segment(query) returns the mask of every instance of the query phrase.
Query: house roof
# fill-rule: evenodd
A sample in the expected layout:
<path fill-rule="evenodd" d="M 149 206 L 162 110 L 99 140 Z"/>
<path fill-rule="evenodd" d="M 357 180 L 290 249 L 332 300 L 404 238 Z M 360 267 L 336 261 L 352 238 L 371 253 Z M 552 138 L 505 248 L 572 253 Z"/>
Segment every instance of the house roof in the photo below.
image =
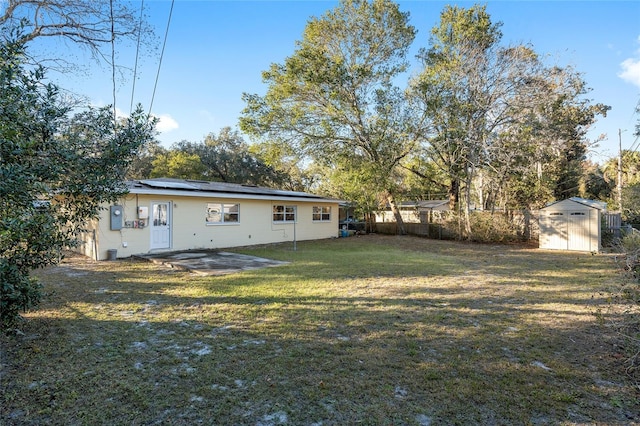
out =
<path fill-rule="evenodd" d="M 449 205 L 449 200 L 428 200 L 424 201 L 419 201 L 416 205 L 420 208 L 432 209 L 443 208 L 443 207 L 448 209 Z"/>
<path fill-rule="evenodd" d="M 444 208 L 448 210 L 449 200 L 424 200 L 420 201 L 405 201 L 398 204 L 402 208 L 410 208 L 427 209 L 432 210 L 440 208 L 440 209 Z M 386 206 L 389 207 L 389 205 Z"/>
<path fill-rule="evenodd" d="M 196 180 L 167 178 L 154 178 L 156 179 L 136 180 L 125 182 L 130 194 L 149 194 L 182 196 L 248 199 L 267 199 L 277 201 L 312 201 L 342 203 L 342 201 L 328 198 L 306 192 L 288 191 L 256 186 L 221 182 L 213 182 Z"/>

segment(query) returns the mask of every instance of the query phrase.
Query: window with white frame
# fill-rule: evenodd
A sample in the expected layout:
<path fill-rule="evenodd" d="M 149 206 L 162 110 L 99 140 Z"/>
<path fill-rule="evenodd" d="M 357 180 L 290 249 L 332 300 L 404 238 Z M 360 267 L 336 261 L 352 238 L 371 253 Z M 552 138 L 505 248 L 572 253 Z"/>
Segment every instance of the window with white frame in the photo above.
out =
<path fill-rule="evenodd" d="M 239 204 L 223 203 L 207 203 L 206 220 L 207 225 L 223 224 L 228 223 L 239 223 Z"/>
<path fill-rule="evenodd" d="M 312 220 L 315 221 L 331 221 L 331 206 L 313 206 Z"/>
<path fill-rule="evenodd" d="M 273 222 L 296 222 L 296 206 L 292 205 L 273 205 Z"/>

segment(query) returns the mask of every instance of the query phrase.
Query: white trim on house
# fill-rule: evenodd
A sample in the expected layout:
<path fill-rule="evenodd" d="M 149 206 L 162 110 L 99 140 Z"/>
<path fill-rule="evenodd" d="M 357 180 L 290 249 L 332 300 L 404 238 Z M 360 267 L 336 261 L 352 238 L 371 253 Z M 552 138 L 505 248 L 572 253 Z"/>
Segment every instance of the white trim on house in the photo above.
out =
<path fill-rule="evenodd" d="M 89 231 L 83 238 L 81 252 L 96 259 L 112 258 L 108 253 L 117 250 L 117 258 L 161 250 L 213 249 L 252 245 L 331 238 L 337 237 L 339 232 L 339 206 L 342 201 L 307 193 L 233 184 L 172 179 L 154 179 L 141 181 L 130 181 L 125 183 L 130 192 L 102 211 L 97 221 L 88 225 Z M 156 248 L 152 234 L 153 203 L 168 203 L 170 212 L 169 247 Z M 215 223 L 207 222 L 207 203 L 237 204 L 240 212 L 239 222 Z M 273 222 L 273 205 L 293 205 L 296 210 L 296 221 Z M 328 207 L 333 212 L 329 221 L 313 221 L 313 207 Z M 111 212 L 116 206 L 119 213 L 117 226 L 113 226 Z"/>

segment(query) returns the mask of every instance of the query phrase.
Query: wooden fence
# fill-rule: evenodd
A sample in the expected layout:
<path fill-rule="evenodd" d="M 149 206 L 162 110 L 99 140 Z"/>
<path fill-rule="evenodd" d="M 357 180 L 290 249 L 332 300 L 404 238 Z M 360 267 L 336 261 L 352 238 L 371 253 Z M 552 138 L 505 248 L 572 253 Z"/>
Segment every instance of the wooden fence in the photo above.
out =
<path fill-rule="evenodd" d="M 404 227 L 407 234 L 436 239 L 459 239 L 462 234 L 462 224 L 457 215 L 452 212 L 446 211 L 444 212 L 433 212 L 433 222 L 427 223 L 405 222 Z M 485 222 L 490 220 L 489 216 L 495 215 L 499 215 L 507 220 L 509 224 L 509 229 L 501 230 L 496 230 L 496 233 L 503 232 L 513 234 L 511 240 L 515 239 L 519 240 L 528 241 L 532 240 L 537 241 L 539 236 L 538 215 L 538 211 L 530 212 L 516 211 L 502 212 L 474 211 L 473 215 L 485 215 Z M 378 233 L 395 235 L 400 233 L 396 222 L 376 222 L 375 228 Z"/>
<path fill-rule="evenodd" d="M 448 212 L 438 212 L 433 223 L 426 223 L 404 222 L 406 234 L 436 239 L 458 239 L 461 234 L 461 227 L 454 213 Z M 539 237 L 539 211 L 516 211 L 492 213 L 487 211 L 474 211 L 473 215 L 501 215 L 508 218 L 511 228 L 506 232 L 510 232 L 518 239 L 524 241 L 537 241 Z M 620 212 L 604 213 L 602 226 L 604 231 L 614 238 L 619 238 L 623 229 Z M 400 233 L 396 222 L 376 222 L 375 231 L 379 233 L 393 235 Z"/>

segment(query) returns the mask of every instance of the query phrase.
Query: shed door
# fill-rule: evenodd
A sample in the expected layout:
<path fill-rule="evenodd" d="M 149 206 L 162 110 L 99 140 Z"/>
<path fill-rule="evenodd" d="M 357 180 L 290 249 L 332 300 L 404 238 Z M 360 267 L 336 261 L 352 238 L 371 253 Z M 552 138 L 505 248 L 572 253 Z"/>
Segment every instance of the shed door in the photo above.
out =
<path fill-rule="evenodd" d="M 151 238 L 150 249 L 157 249 L 170 248 L 171 244 L 170 238 L 171 232 L 170 202 L 154 202 L 152 205 L 152 216 L 150 222 Z"/>
<path fill-rule="evenodd" d="M 558 249 L 563 250 L 567 249 L 567 237 L 568 239 L 566 212 L 562 211 L 548 211 L 544 217 L 544 222 L 540 222 L 540 235 L 545 237 L 545 241 L 541 245 L 541 247 L 551 249 Z"/>
<path fill-rule="evenodd" d="M 591 239 L 591 232 L 590 227 L 589 212 L 585 211 L 570 211 L 568 215 L 568 241 L 567 250 L 590 251 L 591 249 L 590 243 Z"/>

